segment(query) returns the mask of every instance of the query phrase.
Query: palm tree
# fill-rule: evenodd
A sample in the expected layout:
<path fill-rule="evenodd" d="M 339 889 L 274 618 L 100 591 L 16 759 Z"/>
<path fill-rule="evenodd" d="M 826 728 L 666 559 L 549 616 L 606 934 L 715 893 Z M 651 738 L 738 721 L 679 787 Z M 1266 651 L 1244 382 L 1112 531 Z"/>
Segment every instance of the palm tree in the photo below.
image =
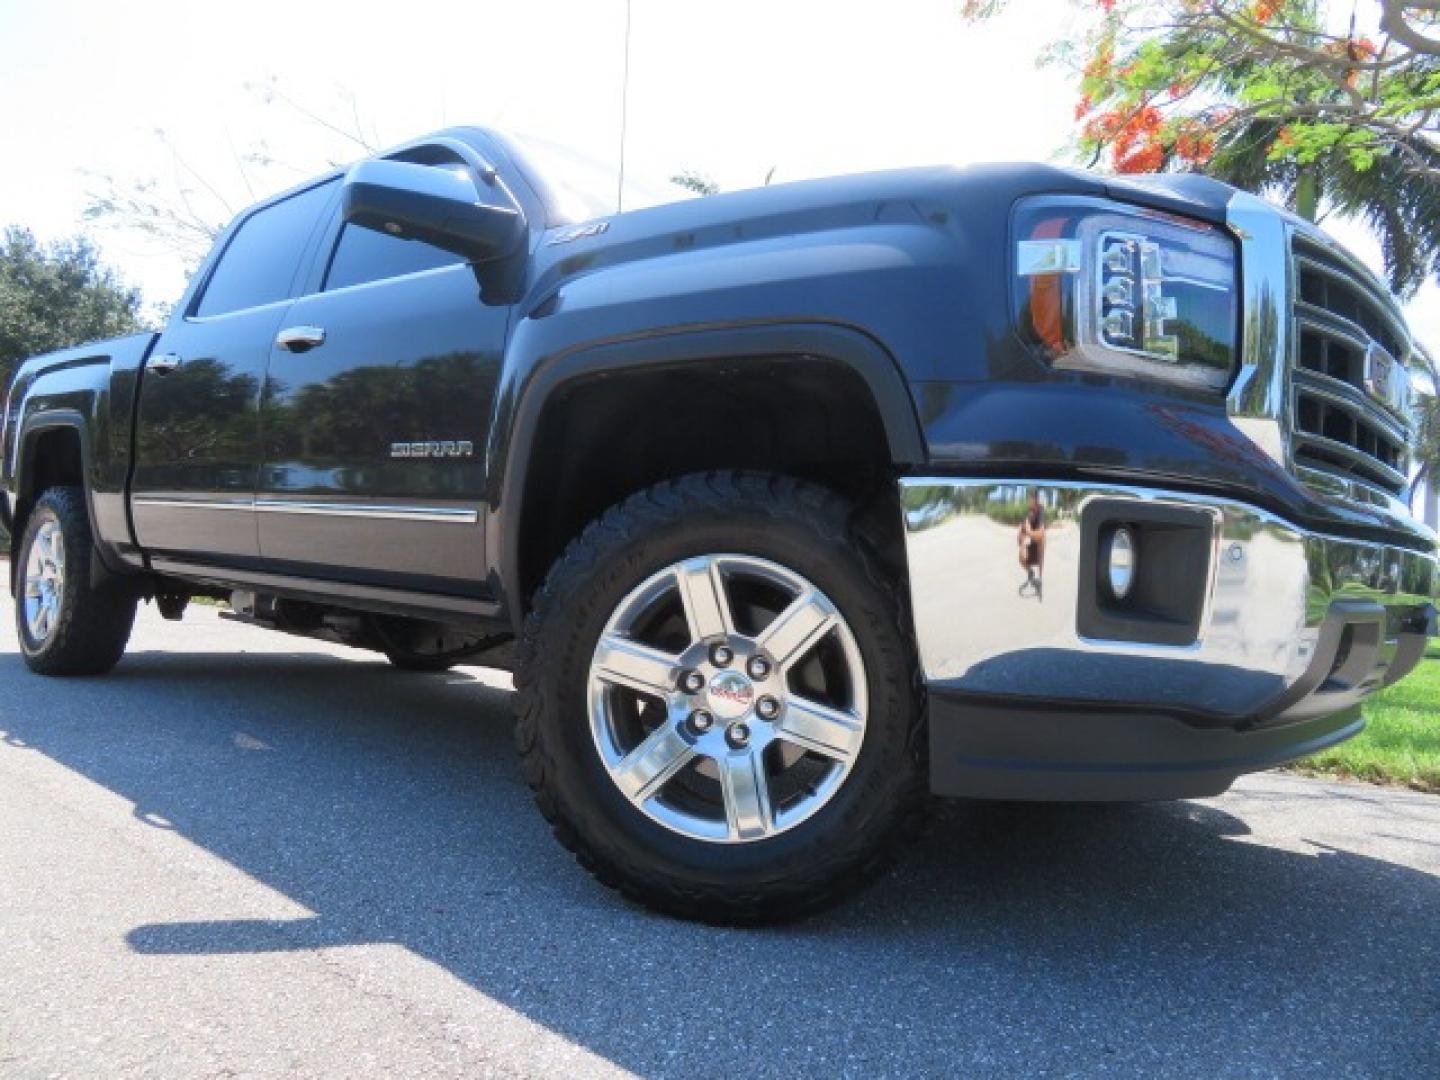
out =
<path fill-rule="evenodd" d="M 1379 156 L 1368 169 L 1359 169 L 1348 153 L 1337 149 L 1321 155 L 1308 164 L 1271 157 L 1271 149 L 1284 127 L 1280 122 L 1267 118 L 1256 118 L 1221 132 L 1211 159 L 1199 167 L 1174 158 L 1166 163 L 1173 168 L 1192 168 L 1246 190 L 1267 193 L 1307 220 L 1317 221 L 1331 212 L 1362 221 L 1379 240 L 1389 286 L 1402 298 L 1410 298 L 1422 283 L 1440 273 L 1440 181 L 1418 170 L 1416 160 L 1391 153 Z M 1416 144 L 1413 152 L 1424 157 L 1427 165 L 1440 171 L 1440 150 Z"/>
<path fill-rule="evenodd" d="M 1434 505 L 1440 486 L 1440 396 L 1429 394 L 1420 396 L 1416 409 L 1418 425 L 1415 454 L 1418 470 L 1412 485 L 1412 509 L 1424 518 Z M 1415 507 L 1413 503 L 1414 498 L 1423 488 L 1427 494 L 1429 506 Z"/>

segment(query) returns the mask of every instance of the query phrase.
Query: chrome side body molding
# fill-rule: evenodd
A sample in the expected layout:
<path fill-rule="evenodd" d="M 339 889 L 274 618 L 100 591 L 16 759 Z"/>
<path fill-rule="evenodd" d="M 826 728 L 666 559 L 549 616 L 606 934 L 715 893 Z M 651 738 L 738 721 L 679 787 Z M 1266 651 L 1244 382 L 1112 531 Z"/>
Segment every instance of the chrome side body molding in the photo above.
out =
<path fill-rule="evenodd" d="M 339 502 L 303 502 L 273 499 L 210 500 L 139 496 L 134 499 L 135 505 L 213 511 L 245 510 L 258 513 L 347 517 L 386 520 L 416 521 L 474 525 L 479 522 L 479 512 L 473 509 L 405 505 L 359 504 Z"/>

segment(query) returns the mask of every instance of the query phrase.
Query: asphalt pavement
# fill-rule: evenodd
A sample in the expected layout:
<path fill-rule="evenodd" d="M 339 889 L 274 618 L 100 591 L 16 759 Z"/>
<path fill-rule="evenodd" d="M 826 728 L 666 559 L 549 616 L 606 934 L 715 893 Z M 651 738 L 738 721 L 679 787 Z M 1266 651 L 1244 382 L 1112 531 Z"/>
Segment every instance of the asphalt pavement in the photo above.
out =
<path fill-rule="evenodd" d="M 1440 797 L 1261 774 L 1219 799 L 1133 807 L 948 804 L 897 870 L 847 907 L 791 927 L 758 931 L 715 930 L 652 915 L 596 885 L 549 836 L 522 783 L 512 749 L 507 676 L 478 668 L 432 676 L 399 673 L 371 655 L 227 623 L 203 607 L 175 625 L 144 609 L 127 659 L 106 679 L 50 681 L 22 668 L 7 600 L 0 600 L 0 1075 L 643 1076 L 1440 1076 Z"/>

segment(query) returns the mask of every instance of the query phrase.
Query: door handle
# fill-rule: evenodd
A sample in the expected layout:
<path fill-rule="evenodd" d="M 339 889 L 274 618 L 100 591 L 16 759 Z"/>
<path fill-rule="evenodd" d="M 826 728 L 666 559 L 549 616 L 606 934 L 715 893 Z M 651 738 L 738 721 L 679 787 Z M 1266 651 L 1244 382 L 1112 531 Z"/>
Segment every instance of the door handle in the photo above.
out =
<path fill-rule="evenodd" d="M 324 344 L 327 332 L 321 327 L 302 325 L 285 328 L 277 334 L 276 343 L 279 347 L 292 352 L 301 353 Z"/>
<path fill-rule="evenodd" d="M 183 359 L 175 353 L 166 353 L 150 357 L 145 366 L 145 370 L 161 376 L 168 375 L 179 367 Z"/>

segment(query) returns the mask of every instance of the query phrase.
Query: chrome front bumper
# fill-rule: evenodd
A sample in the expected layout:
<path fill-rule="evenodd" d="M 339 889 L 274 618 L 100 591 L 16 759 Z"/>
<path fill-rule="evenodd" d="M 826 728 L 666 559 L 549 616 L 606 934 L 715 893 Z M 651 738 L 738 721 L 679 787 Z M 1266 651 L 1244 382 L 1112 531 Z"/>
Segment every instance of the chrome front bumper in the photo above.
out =
<path fill-rule="evenodd" d="M 1225 787 L 1234 776 L 1345 738 L 1359 729 L 1358 704 L 1364 697 L 1407 673 L 1419 660 L 1434 623 L 1439 574 L 1436 554 L 1315 534 L 1240 502 L 1145 488 L 1091 484 L 915 477 L 900 481 L 916 639 L 931 701 L 931 727 L 939 790 L 975 786 L 943 780 L 945 755 L 964 757 L 967 769 L 984 759 L 1017 775 L 1039 760 L 1047 771 L 1109 773 L 1198 769 L 1209 779 L 1175 787 L 1178 793 Z M 1110 640 L 1082 633 L 1084 592 L 1099 570 L 1084 540 L 1086 513 L 1102 505 L 1107 513 L 1180 512 L 1207 524 L 1208 552 L 1192 570 L 1206 576 L 1192 634 L 1181 644 Z M 1040 589 L 1030 584 L 1018 558 L 1018 524 L 1033 487 L 1046 507 L 1047 529 Z M 1069 739 L 1083 729 L 1085 716 L 1095 717 L 1102 747 L 1061 751 L 1042 744 L 1059 730 Z M 1034 797 L 1107 797 L 1101 785 L 1058 784 L 1072 794 Z M 983 748 L 946 725 L 989 729 Z M 1171 789 L 1140 785 L 1148 793 Z"/>

